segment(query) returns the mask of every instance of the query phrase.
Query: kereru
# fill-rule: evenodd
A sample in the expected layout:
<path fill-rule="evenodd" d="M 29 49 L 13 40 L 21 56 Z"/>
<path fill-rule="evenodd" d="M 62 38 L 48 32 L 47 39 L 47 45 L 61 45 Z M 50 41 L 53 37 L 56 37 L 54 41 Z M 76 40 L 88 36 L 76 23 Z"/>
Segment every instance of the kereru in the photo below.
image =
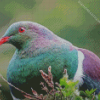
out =
<path fill-rule="evenodd" d="M 41 25 L 34 22 L 26 21 L 20 21 L 22 22 L 17 22 L 13 24 L 9 27 L 4 35 L 0 40 L 0 45 L 4 43 L 9 43 L 15 46 L 16 50 L 9 64 L 7 71 L 7 78 L 8 82 L 9 82 L 20 89 L 30 94 L 32 93 L 31 88 L 31 87 L 39 93 L 44 93 L 41 89 L 40 82 L 43 81 L 39 70 L 43 70 L 46 74 L 48 70 L 48 66 L 51 66 L 52 70 L 53 78 L 54 82 L 59 82 L 59 79 L 63 77 L 63 72 L 66 67 L 67 71 L 68 74 L 69 78 L 69 79 L 73 79 L 75 81 L 79 80 L 79 87 L 84 90 L 89 89 L 89 90 L 93 88 L 93 89 L 97 88 L 96 93 L 97 95 L 100 91 L 100 58 L 90 51 L 85 49 L 79 48 L 74 46 L 69 42 L 61 38 L 56 35 L 51 31 L 45 27 Z M 10 90 L 13 97 L 13 99 L 23 99 L 24 97 L 21 92 L 10 86 Z"/>

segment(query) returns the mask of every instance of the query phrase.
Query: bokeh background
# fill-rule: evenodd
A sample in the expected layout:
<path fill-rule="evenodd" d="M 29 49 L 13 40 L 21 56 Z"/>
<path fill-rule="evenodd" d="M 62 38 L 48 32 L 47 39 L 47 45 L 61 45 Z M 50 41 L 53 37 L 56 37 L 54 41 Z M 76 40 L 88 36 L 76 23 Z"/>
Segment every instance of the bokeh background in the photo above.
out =
<path fill-rule="evenodd" d="M 100 20 L 99 22 L 100 16 L 100 0 L 56 0 L 0 0 L 0 37 L 4 34 L 8 27 L 13 23 L 19 21 L 33 21 L 41 24 L 45 26 L 59 36 L 69 41 L 75 45 L 82 48 L 88 49 L 92 51 L 100 57 Z M 6 75 L 7 67 L 11 58 L 14 53 L 15 49 L 16 48 L 9 44 L 5 44 L 1 46 L 0 47 L 0 72 L 6 79 Z M 10 96 L 8 84 L 5 82 L 0 78 L 0 82 L 2 86 L 3 87 L 0 87 L 1 92 L 0 93 L 0 99 L 3 100 L 12 100 L 11 96 Z M 82 4 L 79 3 L 81 2 Z"/>

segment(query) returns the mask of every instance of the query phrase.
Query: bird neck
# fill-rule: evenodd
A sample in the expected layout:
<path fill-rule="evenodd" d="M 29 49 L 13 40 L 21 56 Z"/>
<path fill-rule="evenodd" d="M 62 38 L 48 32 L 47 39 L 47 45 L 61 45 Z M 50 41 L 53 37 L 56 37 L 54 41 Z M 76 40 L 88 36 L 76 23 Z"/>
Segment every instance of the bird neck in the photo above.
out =
<path fill-rule="evenodd" d="M 39 37 L 34 40 L 28 41 L 24 46 L 23 44 L 23 48 L 17 50 L 19 55 L 20 55 L 21 58 L 33 57 L 39 55 L 39 54 L 47 52 L 47 51 L 52 49 L 54 47 L 55 49 L 56 46 L 60 46 L 59 47 L 63 45 L 64 45 L 69 48 L 69 46 L 73 45 L 69 42 L 67 41 L 66 41 L 63 39 L 57 36 L 58 37 L 56 37 L 52 39 L 48 39 L 47 37 L 47 39 L 43 37 Z"/>

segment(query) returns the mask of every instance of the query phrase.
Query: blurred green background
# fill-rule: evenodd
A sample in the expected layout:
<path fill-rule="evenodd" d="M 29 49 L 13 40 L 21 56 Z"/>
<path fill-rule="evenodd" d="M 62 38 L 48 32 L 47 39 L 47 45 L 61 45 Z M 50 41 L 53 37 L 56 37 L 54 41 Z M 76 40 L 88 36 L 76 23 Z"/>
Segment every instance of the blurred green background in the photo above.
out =
<path fill-rule="evenodd" d="M 0 0 L 0 37 L 4 34 L 8 27 L 13 23 L 17 21 L 33 21 L 41 24 L 45 26 L 59 36 L 69 41 L 75 45 L 79 47 L 88 49 L 92 51 L 100 57 L 100 26 L 99 22 L 100 16 L 100 0 L 56 0 Z M 6 79 L 6 75 L 7 67 L 12 56 L 16 48 L 9 44 L 5 44 L 1 46 L 0 47 L 0 72 Z M 2 86 L 0 89 L 2 91 L 0 94 L 0 99 L 3 100 L 12 100 L 9 92 L 9 88 L 7 83 L 5 83 L 0 77 L 0 82 Z"/>

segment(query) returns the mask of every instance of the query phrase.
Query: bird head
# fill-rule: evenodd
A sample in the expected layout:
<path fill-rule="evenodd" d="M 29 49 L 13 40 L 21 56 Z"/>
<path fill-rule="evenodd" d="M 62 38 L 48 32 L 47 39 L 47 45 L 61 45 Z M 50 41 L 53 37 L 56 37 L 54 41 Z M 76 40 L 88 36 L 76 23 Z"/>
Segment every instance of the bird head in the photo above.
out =
<path fill-rule="evenodd" d="M 47 39 L 51 39 L 51 35 L 50 35 L 52 32 L 50 30 L 43 26 L 39 24 L 33 22 L 27 21 L 20 21 L 22 22 L 17 22 L 11 25 L 7 30 L 3 36 L 0 40 L 0 45 L 4 44 L 5 43 L 9 43 L 13 45 L 17 48 L 20 49 L 26 44 L 32 40 L 36 41 L 34 40 L 39 37 L 43 37 Z"/>

